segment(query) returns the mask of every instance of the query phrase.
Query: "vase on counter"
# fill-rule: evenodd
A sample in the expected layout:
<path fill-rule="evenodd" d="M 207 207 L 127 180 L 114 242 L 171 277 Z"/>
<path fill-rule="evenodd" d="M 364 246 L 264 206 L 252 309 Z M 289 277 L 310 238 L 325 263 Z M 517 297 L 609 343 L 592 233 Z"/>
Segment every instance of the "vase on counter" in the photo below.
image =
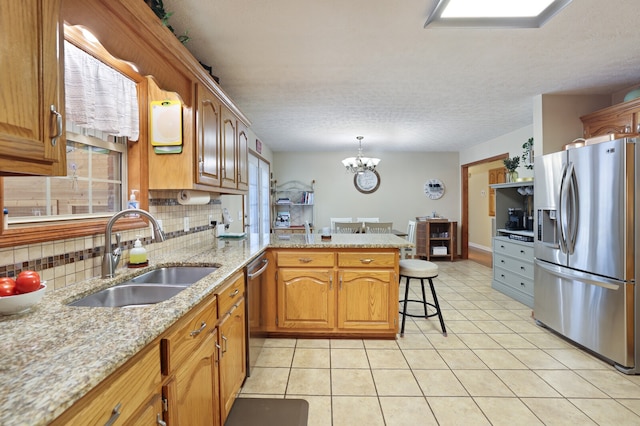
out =
<path fill-rule="evenodd" d="M 507 176 L 507 181 L 510 182 L 517 182 L 518 176 L 518 172 L 515 170 L 511 171 L 508 171 Z"/>

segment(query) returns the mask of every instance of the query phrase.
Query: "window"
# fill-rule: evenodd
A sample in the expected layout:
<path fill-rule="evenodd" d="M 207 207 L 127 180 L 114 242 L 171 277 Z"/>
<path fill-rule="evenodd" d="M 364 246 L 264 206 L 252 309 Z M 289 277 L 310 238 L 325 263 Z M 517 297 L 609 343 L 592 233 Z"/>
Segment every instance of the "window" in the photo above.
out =
<path fill-rule="evenodd" d="M 117 137 L 100 132 L 82 128 L 67 123 L 67 177 L 9 177 L 4 179 L 4 206 L 9 212 L 9 226 L 82 218 L 107 217 L 122 209 L 123 201 L 126 197 L 126 187 L 127 138 Z"/>

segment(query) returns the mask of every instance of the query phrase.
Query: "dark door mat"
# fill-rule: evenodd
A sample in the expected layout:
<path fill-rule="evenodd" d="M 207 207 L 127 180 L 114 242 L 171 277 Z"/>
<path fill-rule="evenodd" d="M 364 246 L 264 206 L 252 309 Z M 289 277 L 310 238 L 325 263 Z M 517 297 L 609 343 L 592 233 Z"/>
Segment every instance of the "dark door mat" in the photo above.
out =
<path fill-rule="evenodd" d="M 283 399 L 261 398 L 237 398 L 224 425 L 226 426 L 307 426 L 308 412 L 309 405 L 307 401 L 302 399 Z"/>

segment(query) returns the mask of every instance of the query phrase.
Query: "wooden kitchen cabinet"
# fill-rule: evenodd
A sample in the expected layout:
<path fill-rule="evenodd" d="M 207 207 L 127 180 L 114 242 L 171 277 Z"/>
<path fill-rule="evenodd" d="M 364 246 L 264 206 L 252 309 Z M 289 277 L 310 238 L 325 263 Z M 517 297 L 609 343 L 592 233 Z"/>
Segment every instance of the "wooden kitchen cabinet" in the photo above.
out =
<path fill-rule="evenodd" d="M 158 418 L 162 419 L 163 414 L 161 405 L 157 405 L 161 395 L 161 381 L 160 346 L 157 341 L 149 345 L 101 383 L 50 424 L 54 426 L 71 425 L 106 424 L 112 419 L 114 425 L 135 424 L 155 424 Z M 152 423 L 148 423 L 148 419 L 152 419 Z"/>
<path fill-rule="evenodd" d="M 506 168 L 501 167 L 488 170 L 489 196 L 488 200 L 489 204 L 489 216 L 495 217 L 496 211 L 496 204 L 495 189 L 490 185 L 506 182 Z"/>
<path fill-rule="evenodd" d="M 337 324 L 339 329 L 389 330 L 397 333 L 398 315 L 397 303 L 398 299 L 398 291 L 397 272 L 394 267 L 398 260 L 399 253 L 365 253 L 352 252 L 348 253 L 338 253 L 338 295 Z"/>
<path fill-rule="evenodd" d="M 220 127 L 222 111 L 222 107 L 216 96 L 203 86 L 199 84 L 197 94 L 196 129 L 197 138 L 196 147 L 197 168 L 196 175 L 196 183 L 214 187 L 219 187 L 221 182 L 220 171 Z"/>
<path fill-rule="evenodd" d="M 278 295 L 277 306 L 278 315 L 277 320 L 278 327 L 288 329 L 313 329 L 330 330 L 335 327 L 335 307 L 334 272 L 333 268 L 286 268 L 278 268 L 277 275 L 277 291 Z"/>
<path fill-rule="evenodd" d="M 580 117 L 583 124 L 583 137 L 588 138 L 615 133 L 640 133 L 640 98 L 636 99 L 611 106 Z"/>
<path fill-rule="evenodd" d="M 236 159 L 237 163 L 237 189 L 240 190 L 247 191 L 249 187 L 249 168 L 248 157 L 249 141 L 248 128 L 245 124 L 238 120 L 237 125 L 237 131 L 238 135 L 237 140 L 237 155 Z"/>
<path fill-rule="evenodd" d="M 0 73 L 2 80 L 0 91 L 3 106 L 0 110 L 0 175 L 66 175 L 66 145 L 64 127 L 64 82 L 62 65 L 58 57 L 62 49 L 63 33 L 60 18 L 61 0 L 27 0 L 16 2 L 4 1 L 0 7 L 0 58 Z"/>
<path fill-rule="evenodd" d="M 162 390 L 168 406 L 166 417 L 170 425 L 207 425 L 218 424 L 219 414 L 216 404 L 218 392 L 217 386 L 218 358 L 216 347 L 217 343 L 217 302 L 214 296 L 206 301 L 179 320 L 165 335 L 161 342 L 163 375 L 170 377 Z"/>
<path fill-rule="evenodd" d="M 276 292 L 277 302 L 276 315 L 278 333 L 301 335 L 324 335 L 357 336 L 374 335 L 382 337 L 395 336 L 397 330 L 398 304 L 398 285 L 397 280 L 398 250 L 380 251 L 343 251 L 337 252 L 333 250 L 311 251 L 292 251 L 282 250 L 276 252 Z"/>
<path fill-rule="evenodd" d="M 220 425 L 224 423 L 229 414 L 238 393 L 246 376 L 246 325 L 245 288 L 244 275 L 240 272 L 218 293 L 220 315 L 217 326 L 218 331 L 219 365 L 219 391 L 220 413 Z"/>

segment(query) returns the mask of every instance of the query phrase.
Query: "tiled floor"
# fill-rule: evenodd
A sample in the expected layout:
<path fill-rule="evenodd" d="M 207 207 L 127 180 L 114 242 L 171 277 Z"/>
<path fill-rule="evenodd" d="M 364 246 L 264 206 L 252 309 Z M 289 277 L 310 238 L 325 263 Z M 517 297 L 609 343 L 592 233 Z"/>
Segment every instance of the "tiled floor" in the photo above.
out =
<path fill-rule="evenodd" d="M 627 376 L 536 325 L 531 317 L 531 309 L 491 289 L 491 269 L 470 261 L 438 262 L 440 273 L 435 282 L 448 333 L 446 338 L 441 333 L 437 319 L 408 319 L 405 336 L 396 340 L 354 340 L 270 339 L 257 361 L 258 365 L 243 387 L 241 397 L 304 398 L 310 403 L 309 426 L 406 425 L 636 425 L 640 424 L 640 376 Z"/>

